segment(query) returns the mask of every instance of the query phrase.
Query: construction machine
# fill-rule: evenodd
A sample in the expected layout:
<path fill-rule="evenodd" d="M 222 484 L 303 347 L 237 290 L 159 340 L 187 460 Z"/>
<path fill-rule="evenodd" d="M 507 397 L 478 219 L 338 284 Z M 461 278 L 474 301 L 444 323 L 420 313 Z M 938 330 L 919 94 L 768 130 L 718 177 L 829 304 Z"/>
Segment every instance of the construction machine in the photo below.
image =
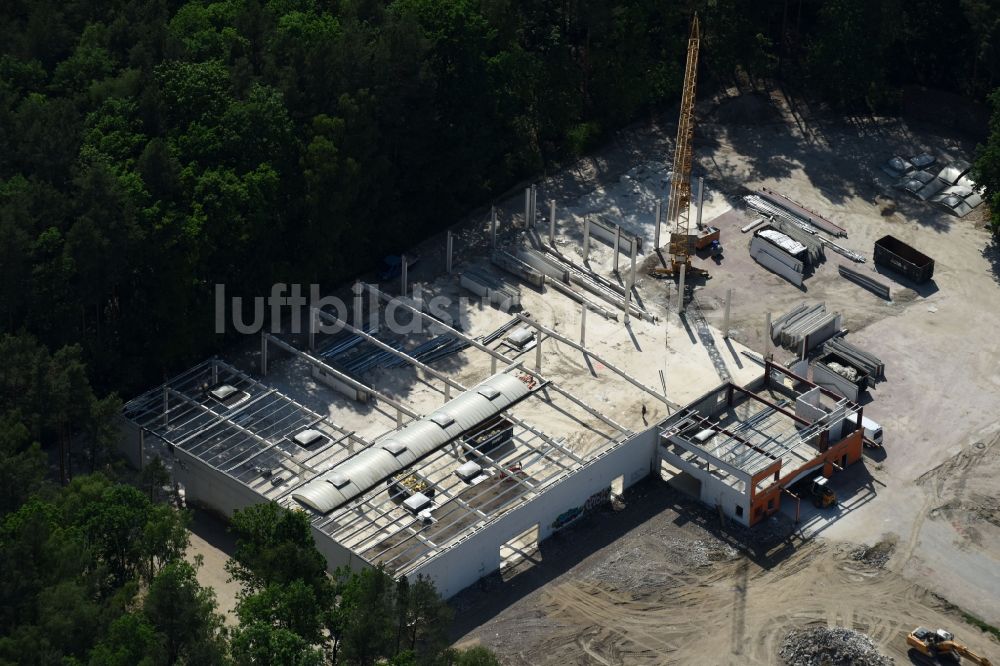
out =
<path fill-rule="evenodd" d="M 988 659 L 973 652 L 967 647 L 955 641 L 952 633 L 942 629 L 934 632 L 924 627 L 916 627 L 906 638 L 907 644 L 918 653 L 935 661 L 939 658 L 944 658 L 954 662 L 960 661 L 963 657 L 972 663 L 981 666 L 991 666 L 992 662 Z"/>
<path fill-rule="evenodd" d="M 698 241 L 698 235 L 691 233 L 690 222 L 691 186 L 690 182 L 693 152 L 694 112 L 698 61 L 700 45 L 700 29 L 697 14 L 693 19 L 689 39 L 676 140 L 667 214 L 667 222 L 671 232 L 669 246 L 669 261 L 665 266 L 654 268 L 650 273 L 655 277 L 674 277 L 680 275 L 682 266 L 687 277 L 708 277 L 707 271 L 691 266 L 690 258 Z"/>
<path fill-rule="evenodd" d="M 810 493 L 812 497 L 814 505 L 818 508 L 827 508 L 836 504 L 837 498 L 835 491 L 828 485 L 828 478 L 821 476 L 815 477 L 810 485 Z"/>

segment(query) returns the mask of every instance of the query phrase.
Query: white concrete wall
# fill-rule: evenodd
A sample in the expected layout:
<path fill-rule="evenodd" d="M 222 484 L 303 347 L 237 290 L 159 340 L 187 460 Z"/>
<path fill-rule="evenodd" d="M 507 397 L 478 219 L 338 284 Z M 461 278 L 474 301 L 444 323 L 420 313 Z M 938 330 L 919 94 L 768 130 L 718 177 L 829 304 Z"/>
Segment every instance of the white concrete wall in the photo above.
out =
<path fill-rule="evenodd" d="M 539 252 L 527 249 L 519 249 L 516 254 L 517 258 L 543 274 L 565 283 L 569 282 L 569 271 Z"/>
<path fill-rule="evenodd" d="M 134 424 L 124 419 L 121 429 L 121 436 L 118 443 L 118 451 L 128 462 L 131 467 L 137 469 L 149 462 L 144 451 L 141 455 L 140 452 L 140 429 Z"/>
<path fill-rule="evenodd" d="M 839 395 L 846 397 L 853 401 L 857 401 L 859 392 L 858 386 L 849 380 L 836 373 L 823 364 L 817 362 L 812 367 L 812 379 L 813 383 L 828 389 Z"/>
<path fill-rule="evenodd" d="M 591 219 L 590 232 L 592 237 L 596 238 L 607 244 L 613 248 L 616 234 L 615 225 L 596 219 Z M 630 233 L 623 228 L 620 236 L 619 251 L 623 255 L 631 256 L 632 240 L 635 239 L 637 243 L 637 255 L 641 253 L 642 245 L 641 238 Z"/>
<path fill-rule="evenodd" d="M 450 549 L 428 560 L 413 574 L 429 577 L 434 581 L 439 592 L 447 599 L 482 578 L 500 568 L 500 546 L 535 525 L 539 524 L 539 541 L 544 540 L 553 533 L 553 523 L 559 515 L 570 509 L 583 506 L 590 496 L 610 486 L 615 478 L 623 475 L 625 489 L 647 476 L 656 460 L 657 427 L 655 426 L 637 434 L 607 453 L 587 463 L 579 470 L 550 487 L 540 495 L 519 506 Z"/>
<path fill-rule="evenodd" d="M 211 468 L 193 455 L 176 447 L 173 454 L 176 460 L 173 466 L 173 478 L 184 487 L 186 501 L 199 503 L 231 517 L 236 510 L 268 501 L 265 497 L 233 478 L 217 470 Z"/>
<path fill-rule="evenodd" d="M 724 514 L 733 520 L 748 526 L 750 517 L 750 507 L 749 496 L 745 489 L 741 490 L 731 486 L 710 472 L 686 462 L 667 448 L 660 446 L 660 456 L 673 466 L 684 471 L 700 481 L 700 500 L 710 506 L 721 505 Z M 742 507 L 742 515 L 737 515 L 736 506 Z"/>
<path fill-rule="evenodd" d="M 363 569 L 371 566 L 369 562 L 358 556 L 348 549 L 338 543 L 328 535 L 322 532 L 313 525 L 312 532 L 317 549 L 322 553 L 326 560 L 328 569 L 331 573 L 340 566 L 347 566 L 355 572 L 359 572 Z"/>
<path fill-rule="evenodd" d="M 315 365 L 311 365 L 311 373 L 314 378 L 340 393 L 353 400 L 363 403 L 367 403 L 370 398 L 370 394 L 365 391 L 360 391 L 327 372 Z"/>

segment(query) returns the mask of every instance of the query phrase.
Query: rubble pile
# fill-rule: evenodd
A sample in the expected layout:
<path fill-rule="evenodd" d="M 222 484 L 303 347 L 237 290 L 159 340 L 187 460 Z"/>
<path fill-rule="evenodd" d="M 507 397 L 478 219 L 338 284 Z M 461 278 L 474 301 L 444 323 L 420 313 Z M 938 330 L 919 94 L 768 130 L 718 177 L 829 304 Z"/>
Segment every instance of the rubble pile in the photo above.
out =
<path fill-rule="evenodd" d="M 881 541 L 871 546 L 862 545 L 854 549 L 850 554 L 851 558 L 855 561 L 876 569 L 884 568 L 891 557 L 895 549 L 895 545 L 893 542 Z"/>
<path fill-rule="evenodd" d="M 837 627 L 817 627 L 809 629 L 791 631 L 782 642 L 779 654 L 787 666 L 891 666 L 894 660 L 879 653 L 871 639 L 865 634 L 849 629 Z"/>

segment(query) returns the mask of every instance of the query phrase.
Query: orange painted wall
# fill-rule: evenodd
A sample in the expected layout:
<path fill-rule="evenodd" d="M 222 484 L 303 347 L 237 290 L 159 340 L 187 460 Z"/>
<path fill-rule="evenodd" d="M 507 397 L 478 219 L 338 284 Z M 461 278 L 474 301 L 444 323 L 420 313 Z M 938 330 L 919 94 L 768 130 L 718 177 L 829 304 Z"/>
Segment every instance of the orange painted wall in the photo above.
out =
<path fill-rule="evenodd" d="M 858 429 L 837 443 L 830 446 L 826 452 L 818 455 L 811 461 L 783 475 L 781 482 L 754 496 L 751 503 L 749 524 L 752 525 L 780 510 L 781 495 L 781 487 L 783 480 L 792 478 L 799 473 L 802 469 L 815 466 L 817 461 L 824 461 L 822 474 L 829 478 L 835 470 L 832 463 L 841 464 L 843 456 L 847 455 L 847 466 L 861 460 L 863 447 L 863 431 Z M 768 509 L 768 503 L 772 499 L 772 505 Z"/>

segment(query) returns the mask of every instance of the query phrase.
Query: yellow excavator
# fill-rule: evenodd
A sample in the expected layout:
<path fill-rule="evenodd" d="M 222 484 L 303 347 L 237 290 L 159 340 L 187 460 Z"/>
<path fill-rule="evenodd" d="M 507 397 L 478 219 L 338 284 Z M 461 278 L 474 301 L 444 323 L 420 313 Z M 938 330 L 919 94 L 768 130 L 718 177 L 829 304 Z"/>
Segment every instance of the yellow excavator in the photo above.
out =
<path fill-rule="evenodd" d="M 981 666 L 992 666 L 992 662 L 988 658 L 978 655 L 962 644 L 955 641 L 952 633 L 940 628 L 935 632 L 923 627 L 918 627 L 908 634 L 906 641 L 911 648 L 922 655 L 936 661 L 940 657 L 955 663 L 964 657 L 972 663 Z"/>

